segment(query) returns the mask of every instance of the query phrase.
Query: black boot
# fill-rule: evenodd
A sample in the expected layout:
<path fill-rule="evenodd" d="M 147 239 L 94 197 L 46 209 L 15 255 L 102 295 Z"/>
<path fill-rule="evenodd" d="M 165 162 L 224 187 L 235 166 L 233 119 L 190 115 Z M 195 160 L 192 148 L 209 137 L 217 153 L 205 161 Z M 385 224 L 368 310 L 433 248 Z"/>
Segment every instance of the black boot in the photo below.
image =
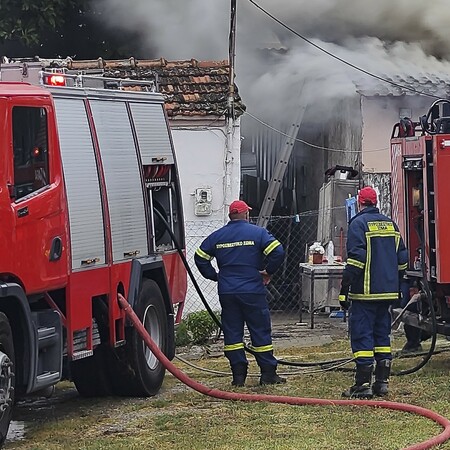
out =
<path fill-rule="evenodd" d="M 247 375 L 248 364 L 244 363 L 240 363 L 236 364 L 231 366 L 231 367 L 233 378 L 232 382 L 230 383 L 234 386 L 239 387 L 243 387 L 245 384 L 245 382 Z"/>
<path fill-rule="evenodd" d="M 421 352 L 423 347 L 420 345 L 421 339 L 421 334 L 422 334 L 420 329 L 407 324 L 404 325 L 404 330 L 407 341 L 402 349 L 400 353 L 403 354 Z"/>
<path fill-rule="evenodd" d="M 350 398 L 369 399 L 373 397 L 372 387 L 371 389 L 372 379 L 373 365 L 365 365 L 357 364 L 356 368 L 355 383 L 354 385 L 342 393 L 343 398 L 344 397 Z"/>
<path fill-rule="evenodd" d="M 377 396 L 386 396 L 388 393 L 388 389 L 389 379 L 391 368 L 391 360 L 387 359 L 382 359 L 384 360 L 377 361 L 375 372 L 375 381 L 373 385 L 373 394 Z"/>
<path fill-rule="evenodd" d="M 279 384 L 286 383 L 286 378 L 280 377 L 276 372 L 276 366 L 261 366 L 260 368 L 261 370 L 260 385 L 264 385 Z"/>

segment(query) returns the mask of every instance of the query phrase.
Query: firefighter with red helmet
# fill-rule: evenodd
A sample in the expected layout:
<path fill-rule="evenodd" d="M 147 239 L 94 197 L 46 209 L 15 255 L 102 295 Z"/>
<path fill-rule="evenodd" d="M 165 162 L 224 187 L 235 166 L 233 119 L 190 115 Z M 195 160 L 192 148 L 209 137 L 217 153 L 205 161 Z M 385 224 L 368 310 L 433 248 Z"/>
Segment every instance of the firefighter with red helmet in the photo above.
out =
<path fill-rule="evenodd" d="M 195 263 L 201 274 L 206 278 L 218 282 L 219 299 L 222 309 L 221 316 L 225 355 L 229 360 L 233 376 L 232 386 L 244 386 L 247 373 L 248 363 L 244 348 L 244 324 L 246 324 L 250 334 L 253 352 L 261 371 L 260 384 L 278 384 L 287 381 L 276 373 L 277 361 L 273 354 L 273 348 L 271 334 L 271 321 L 267 298 L 266 286 L 270 281 L 271 276 L 282 264 L 284 257 L 284 251 L 281 243 L 264 228 L 248 223 L 250 207 L 243 201 L 238 200 L 232 202 L 229 208 L 229 223 L 217 230 L 205 239 L 195 253 Z M 217 273 L 210 261 L 215 257 L 220 271 Z"/>
<path fill-rule="evenodd" d="M 408 255 L 397 225 L 389 218 L 381 214 L 377 206 L 377 195 L 373 187 L 366 187 L 360 190 L 358 198 L 359 213 L 349 221 L 347 241 L 347 263 L 344 270 L 339 299 L 342 308 L 347 310 L 351 304 L 349 320 L 351 347 L 356 363 L 355 384 L 343 393 L 344 397 L 370 398 L 374 395 L 385 396 L 388 392 L 388 384 L 392 359 L 390 341 L 391 323 L 390 305 L 399 298 L 400 282 L 407 267 Z M 375 384 L 371 385 L 375 361 Z"/>

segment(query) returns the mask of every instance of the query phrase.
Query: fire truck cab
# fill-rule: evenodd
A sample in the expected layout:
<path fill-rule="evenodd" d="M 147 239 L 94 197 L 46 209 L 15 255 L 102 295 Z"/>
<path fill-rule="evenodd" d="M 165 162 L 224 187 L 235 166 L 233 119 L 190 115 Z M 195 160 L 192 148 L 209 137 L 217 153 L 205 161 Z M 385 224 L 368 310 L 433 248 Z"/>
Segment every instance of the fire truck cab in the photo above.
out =
<path fill-rule="evenodd" d="M 424 330 L 429 334 L 437 333 L 450 336 L 450 227 L 449 186 L 446 182 L 450 175 L 450 102 L 443 99 L 434 102 L 427 113 L 414 123 L 410 118 L 405 118 L 395 125 L 391 137 L 391 164 L 392 172 L 391 181 L 392 215 L 399 227 L 409 251 L 409 269 L 406 274 L 413 291 L 422 292 L 421 300 L 411 310 L 406 312 L 402 320 L 407 324 Z"/>
<path fill-rule="evenodd" d="M 40 64 L 11 64 L 0 65 L 0 150 L 0 242 L 2 250 L 0 260 L 0 444 L 5 440 L 15 398 L 47 389 L 62 379 L 66 367 L 80 394 L 84 396 L 119 395 L 142 396 L 154 395 L 163 383 L 164 369 L 126 320 L 117 300 L 118 293 L 126 297 L 157 344 L 170 359 L 174 356 L 174 321 L 179 319 L 186 292 L 186 273 L 172 236 L 184 250 L 184 230 L 179 180 L 172 140 L 164 110 L 163 97 L 154 91 L 155 84 L 63 73 L 44 73 Z M 178 306 L 177 319 L 174 315 L 174 305 Z"/>

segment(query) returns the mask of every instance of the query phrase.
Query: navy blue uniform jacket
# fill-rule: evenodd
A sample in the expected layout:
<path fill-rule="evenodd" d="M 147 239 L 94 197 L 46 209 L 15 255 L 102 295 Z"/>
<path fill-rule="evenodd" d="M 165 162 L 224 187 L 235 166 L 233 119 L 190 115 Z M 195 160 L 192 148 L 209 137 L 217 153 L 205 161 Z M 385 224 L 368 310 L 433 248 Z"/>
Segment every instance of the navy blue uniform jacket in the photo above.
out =
<path fill-rule="evenodd" d="M 259 271 L 265 269 L 270 275 L 274 273 L 282 263 L 284 258 L 284 251 L 281 243 L 264 228 L 249 223 L 245 220 L 232 220 L 228 224 L 214 232 L 205 239 L 195 254 L 195 263 L 200 272 L 204 277 L 218 282 L 218 294 L 243 294 L 247 293 L 266 294 L 266 289 L 262 281 L 262 277 Z M 215 257 L 220 271 L 217 273 L 210 261 Z M 266 265 L 264 268 L 264 257 L 266 257 Z"/>
<path fill-rule="evenodd" d="M 391 219 L 379 213 L 378 207 L 367 207 L 351 219 L 348 227 L 347 248 L 347 264 L 344 271 L 342 285 L 343 289 L 350 287 L 348 296 L 349 300 L 381 300 L 392 301 L 398 299 L 400 277 L 407 268 L 408 256 L 404 243 L 397 226 Z"/>

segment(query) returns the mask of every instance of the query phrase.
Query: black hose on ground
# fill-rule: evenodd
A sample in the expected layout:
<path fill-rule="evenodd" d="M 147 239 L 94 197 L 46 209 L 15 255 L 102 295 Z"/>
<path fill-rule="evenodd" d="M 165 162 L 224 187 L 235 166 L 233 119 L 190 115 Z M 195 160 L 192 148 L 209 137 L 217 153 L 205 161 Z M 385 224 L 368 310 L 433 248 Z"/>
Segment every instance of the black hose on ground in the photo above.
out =
<path fill-rule="evenodd" d="M 185 256 L 177 238 L 165 218 L 159 210 L 155 208 L 153 210 L 159 217 L 166 228 L 186 269 L 195 288 L 204 306 L 218 327 L 222 330 L 222 326 L 220 321 L 212 310 L 204 296 L 197 282 Z M 343 358 L 335 360 L 312 362 L 294 362 L 277 359 L 278 364 L 295 367 L 323 367 L 346 362 L 350 363 L 355 358 Z M 413 373 L 417 371 L 425 365 L 431 357 L 435 348 L 436 338 L 436 334 L 434 334 L 431 348 L 427 355 L 423 360 L 423 361 L 413 368 L 397 372 L 393 372 L 392 375 L 405 375 Z M 254 351 L 245 344 L 244 349 L 250 354 L 255 355 Z M 436 329 L 436 318 L 434 310 L 430 302 L 430 307 L 434 316 L 434 326 Z M 354 371 L 354 369 L 349 369 L 349 371 Z M 336 369 L 339 370 L 346 370 L 344 369 Z"/>
<path fill-rule="evenodd" d="M 189 265 L 181 247 L 177 239 L 170 226 L 162 214 L 158 209 L 154 208 L 153 211 L 157 214 L 169 233 L 170 236 L 175 245 L 177 251 L 186 269 L 197 292 L 203 304 L 210 315 L 218 327 L 222 329 L 221 323 L 214 313 L 210 307 L 203 294 L 197 282 Z"/>
<path fill-rule="evenodd" d="M 210 315 L 219 328 L 222 329 L 221 323 L 214 313 L 211 309 L 200 288 L 189 265 L 177 238 L 173 232 L 165 218 L 160 211 L 155 208 L 153 210 L 158 216 L 166 228 L 186 269 L 195 288 L 203 304 Z M 279 360 L 277 360 L 279 364 L 291 366 L 300 367 L 323 366 L 342 362 L 347 360 L 350 362 L 353 358 L 348 358 L 346 359 L 340 359 L 333 361 L 311 362 L 294 362 Z M 248 353 L 255 355 L 254 351 L 245 344 L 244 348 Z"/>
<path fill-rule="evenodd" d="M 437 324 L 436 313 L 434 307 L 432 303 L 433 300 L 431 291 L 429 287 L 428 281 L 426 277 L 426 272 L 424 269 L 423 285 L 428 303 L 431 316 L 432 328 L 432 338 L 430 348 L 421 362 L 412 368 L 394 372 L 393 371 L 392 375 L 397 376 L 409 375 L 419 370 L 426 365 L 433 355 L 435 350 L 437 337 Z"/>
<path fill-rule="evenodd" d="M 421 281 L 425 296 L 428 301 L 429 310 L 431 315 L 432 333 L 432 339 L 430 348 L 425 356 L 419 364 L 412 368 L 392 373 L 397 376 L 409 375 L 416 372 L 426 365 L 433 355 L 435 349 L 437 337 L 437 321 L 436 314 L 433 303 L 433 296 L 429 284 L 427 276 L 427 271 L 425 247 L 425 243 L 418 222 L 415 225 L 415 230 L 418 236 L 420 243 L 422 259 L 421 263 L 422 277 Z"/>

